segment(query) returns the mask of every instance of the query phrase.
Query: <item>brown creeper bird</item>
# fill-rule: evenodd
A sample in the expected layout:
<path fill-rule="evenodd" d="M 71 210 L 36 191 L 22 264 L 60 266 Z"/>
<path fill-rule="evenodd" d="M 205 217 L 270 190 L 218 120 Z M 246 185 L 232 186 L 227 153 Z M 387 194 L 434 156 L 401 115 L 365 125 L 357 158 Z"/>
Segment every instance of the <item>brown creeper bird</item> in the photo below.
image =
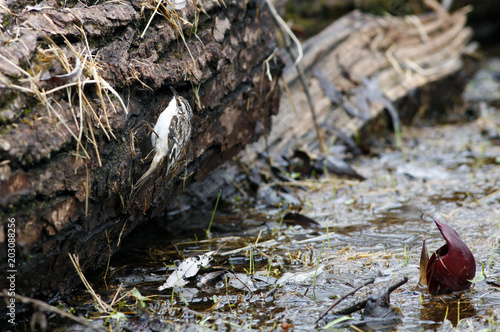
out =
<path fill-rule="evenodd" d="M 148 170 L 137 182 L 133 187 L 132 193 L 141 188 L 154 171 L 166 160 L 166 175 L 174 167 L 181 152 L 187 145 L 190 139 L 191 133 L 191 122 L 193 115 L 192 109 L 186 99 L 178 95 L 174 88 L 170 87 L 174 95 L 167 107 L 160 115 L 155 126 L 151 138 L 155 153 L 153 160 Z"/>

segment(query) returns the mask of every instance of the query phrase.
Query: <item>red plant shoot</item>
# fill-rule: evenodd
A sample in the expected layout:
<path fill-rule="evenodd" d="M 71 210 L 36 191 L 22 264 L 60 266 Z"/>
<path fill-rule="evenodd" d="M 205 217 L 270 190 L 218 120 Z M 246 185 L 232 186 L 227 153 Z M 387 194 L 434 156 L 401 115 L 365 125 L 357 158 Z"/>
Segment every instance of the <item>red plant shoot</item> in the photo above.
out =
<path fill-rule="evenodd" d="M 421 261 L 421 269 L 425 269 L 425 279 L 421 271 L 421 283 L 426 283 L 431 294 L 438 294 L 449 293 L 469 288 L 471 284 L 470 280 L 474 279 L 476 270 L 475 260 L 470 250 L 453 228 L 443 223 L 434 220 L 446 242 L 446 244 L 439 248 L 430 258 L 425 267 L 425 262 Z"/>

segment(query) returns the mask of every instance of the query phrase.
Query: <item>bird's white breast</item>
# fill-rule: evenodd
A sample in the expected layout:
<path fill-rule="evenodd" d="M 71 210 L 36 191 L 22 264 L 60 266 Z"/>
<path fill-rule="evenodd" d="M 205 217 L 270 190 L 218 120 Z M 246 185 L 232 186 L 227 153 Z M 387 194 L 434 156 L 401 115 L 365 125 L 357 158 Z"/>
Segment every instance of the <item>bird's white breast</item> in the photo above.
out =
<path fill-rule="evenodd" d="M 168 150 L 168 139 L 170 126 L 172 119 L 177 112 L 177 107 L 175 98 L 172 99 L 167 107 L 160 115 L 156 124 L 154 128 L 156 134 L 152 133 L 151 140 L 152 138 L 152 144 L 155 149 L 156 153 L 162 151 L 166 154 Z M 157 138 L 156 133 L 159 136 Z"/>

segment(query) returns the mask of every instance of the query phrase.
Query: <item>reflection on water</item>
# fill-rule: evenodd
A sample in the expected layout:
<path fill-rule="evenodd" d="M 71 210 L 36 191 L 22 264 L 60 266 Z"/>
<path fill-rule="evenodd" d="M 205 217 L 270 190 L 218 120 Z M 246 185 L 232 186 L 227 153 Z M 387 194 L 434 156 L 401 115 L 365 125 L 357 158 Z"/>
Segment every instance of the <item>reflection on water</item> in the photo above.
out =
<path fill-rule="evenodd" d="M 471 299 L 466 292 L 447 296 L 432 297 L 423 301 L 420 311 L 421 320 L 425 321 L 430 320 L 436 322 L 442 322 L 448 319 L 455 327 L 460 320 L 476 316 L 476 309 L 475 309 Z"/>

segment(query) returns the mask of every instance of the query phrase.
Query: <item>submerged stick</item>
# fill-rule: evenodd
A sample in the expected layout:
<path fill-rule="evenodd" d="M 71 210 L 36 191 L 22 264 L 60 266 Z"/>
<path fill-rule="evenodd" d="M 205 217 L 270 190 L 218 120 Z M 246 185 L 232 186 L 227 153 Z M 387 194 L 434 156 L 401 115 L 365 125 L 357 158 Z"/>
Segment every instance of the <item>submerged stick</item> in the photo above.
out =
<path fill-rule="evenodd" d="M 102 329 L 92 325 L 91 322 L 80 316 L 76 316 L 58 308 L 40 300 L 27 297 L 16 294 L 10 296 L 7 290 L 3 290 L 0 294 L 1 297 L 8 298 L 14 298 L 20 302 L 24 304 L 30 304 L 37 309 L 41 311 L 50 312 L 58 315 L 61 317 L 70 319 L 77 323 L 87 327 L 88 328 L 93 331 L 98 331 Z"/>
<path fill-rule="evenodd" d="M 362 309 L 365 308 L 366 305 L 370 299 L 371 298 L 369 298 L 358 302 L 348 307 L 336 312 L 336 314 L 341 315 L 347 315 Z M 404 277 L 404 278 L 391 285 L 387 288 L 389 294 L 404 284 L 408 281 L 408 277 Z"/>
<path fill-rule="evenodd" d="M 366 285 L 374 283 L 375 279 L 376 278 L 370 278 L 362 284 L 357 287 L 349 292 L 343 295 L 334 302 L 328 309 L 324 311 L 316 321 L 314 324 L 316 325 L 325 315 L 343 300 L 349 296 L 352 295 L 360 289 Z"/>

